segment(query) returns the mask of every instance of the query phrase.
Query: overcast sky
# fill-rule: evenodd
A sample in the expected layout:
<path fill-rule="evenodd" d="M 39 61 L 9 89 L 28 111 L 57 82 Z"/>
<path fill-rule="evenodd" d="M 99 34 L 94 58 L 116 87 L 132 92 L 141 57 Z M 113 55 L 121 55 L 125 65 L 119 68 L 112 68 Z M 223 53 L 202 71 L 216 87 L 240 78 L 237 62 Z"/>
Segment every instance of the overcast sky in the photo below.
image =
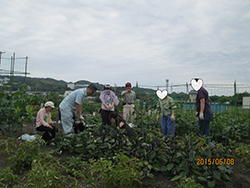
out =
<path fill-rule="evenodd" d="M 121 87 L 129 80 L 134 86 L 137 80 L 140 85 L 162 86 L 166 84 L 165 79 L 169 79 L 169 84 L 182 84 L 188 82 L 195 77 L 203 78 L 204 83 L 216 84 L 223 83 L 232 83 L 236 80 L 240 83 L 250 83 L 250 1 L 241 0 L 155 0 L 57 0 L 0 0 L 0 51 L 4 51 L 3 58 L 10 58 L 15 51 L 17 57 L 23 57 L 28 56 L 28 71 L 31 77 L 48 77 L 60 80 L 75 82 L 79 80 L 86 80 L 94 82 L 116 84 Z M 2 59 L 2 65 L 7 64 L 7 59 Z"/>

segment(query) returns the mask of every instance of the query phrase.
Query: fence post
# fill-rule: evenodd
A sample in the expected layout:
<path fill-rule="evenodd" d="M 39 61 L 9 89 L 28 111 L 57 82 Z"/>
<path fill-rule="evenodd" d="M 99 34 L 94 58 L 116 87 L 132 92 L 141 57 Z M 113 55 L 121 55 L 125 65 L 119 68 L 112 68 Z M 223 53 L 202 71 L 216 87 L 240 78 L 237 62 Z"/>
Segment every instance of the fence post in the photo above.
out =
<path fill-rule="evenodd" d="M 235 79 L 234 86 L 234 99 L 235 97 L 234 102 L 234 117 L 236 117 L 236 114 L 238 110 L 237 109 L 238 97 L 236 87 L 236 81 Z"/>

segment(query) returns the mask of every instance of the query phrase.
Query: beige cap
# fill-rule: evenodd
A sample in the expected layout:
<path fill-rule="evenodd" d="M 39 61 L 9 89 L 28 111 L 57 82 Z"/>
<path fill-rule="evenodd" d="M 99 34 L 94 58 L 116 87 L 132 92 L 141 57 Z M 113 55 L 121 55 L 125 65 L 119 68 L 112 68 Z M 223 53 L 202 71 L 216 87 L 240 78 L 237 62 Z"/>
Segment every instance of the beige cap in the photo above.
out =
<path fill-rule="evenodd" d="M 52 101 L 48 101 L 45 103 L 45 107 L 50 106 L 48 107 L 55 108 L 54 103 Z"/>

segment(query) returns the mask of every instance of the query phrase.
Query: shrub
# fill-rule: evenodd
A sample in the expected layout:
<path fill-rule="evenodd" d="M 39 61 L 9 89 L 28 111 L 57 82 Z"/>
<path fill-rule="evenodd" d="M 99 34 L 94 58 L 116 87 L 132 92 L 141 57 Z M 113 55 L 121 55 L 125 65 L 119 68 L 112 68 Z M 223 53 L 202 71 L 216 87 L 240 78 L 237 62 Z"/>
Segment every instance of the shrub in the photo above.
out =
<path fill-rule="evenodd" d="M 175 183 L 177 184 L 177 188 L 203 188 L 203 187 L 200 183 L 196 183 L 195 180 L 189 177 L 186 177 L 186 176 L 182 178 L 179 183 Z"/>
<path fill-rule="evenodd" d="M 24 188 L 61 188 L 65 187 L 74 188 L 79 188 L 81 187 L 76 179 L 67 174 L 66 169 L 63 165 L 61 165 L 58 159 L 50 155 L 46 155 L 42 158 L 39 158 L 34 160 L 32 163 L 32 167 L 29 173 L 26 177 L 27 181 L 24 186 Z"/>
<path fill-rule="evenodd" d="M 90 169 L 88 173 L 88 175 L 86 175 L 86 181 L 95 187 L 97 183 L 101 183 L 101 187 L 109 187 L 111 188 L 120 185 L 121 188 L 134 187 L 140 187 L 141 185 L 141 181 L 140 181 L 143 177 L 143 173 L 141 170 L 143 166 L 143 164 L 139 159 L 135 158 L 134 157 L 130 158 L 123 154 L 119 154 L 113 157 L 113 162 L 105 159 L 93 160 L 90 161 Z"/>
<path fill-rule="evenodd" d="M 14 184 L 19 184 L 19 182 L 21 182 L 20 178 L 18 176 L 14 175 L 12 169 L 11 171 L 10 167 L 5 168 L 7 169 L 0 169 L 0 186 L 5 188 L 10 187 Z"/>
<path fill-rule="evenodd" d="M 30 168 L 31 165 L 33 160 L 37 158 L 40 155 L 38 154 L 43 155 L 40 151 L 40 147 L 44 142 L 38 140 L 34 140 L 30 142 L 28 142 L 28 141 L 21 144 L 14 154 L 14 155 L 6 159 L 6 162 L 11 164 L 11 169 L 18 173 L 22 174 L 23 170 L 26 168 Z"/>

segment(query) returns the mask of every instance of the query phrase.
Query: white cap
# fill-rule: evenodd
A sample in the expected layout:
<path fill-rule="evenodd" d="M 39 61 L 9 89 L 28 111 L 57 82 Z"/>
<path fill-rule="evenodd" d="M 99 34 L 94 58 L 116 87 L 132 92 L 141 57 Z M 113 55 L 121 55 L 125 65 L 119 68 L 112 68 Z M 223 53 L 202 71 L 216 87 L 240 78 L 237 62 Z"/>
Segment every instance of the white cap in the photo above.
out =
<path fill-rule="evenodd" d="M 48 101 L 45 103 L 45 107 L 50 106 L 48 107 L 55 108 L 54 103 L 52 101 Z"/>
<path fill-rule="evenodd" d="M 110 89 L 111 88 L 110 84 L 106 83 L 108 84 L 105 84 L 104 88 L 106 89 Z"/>

